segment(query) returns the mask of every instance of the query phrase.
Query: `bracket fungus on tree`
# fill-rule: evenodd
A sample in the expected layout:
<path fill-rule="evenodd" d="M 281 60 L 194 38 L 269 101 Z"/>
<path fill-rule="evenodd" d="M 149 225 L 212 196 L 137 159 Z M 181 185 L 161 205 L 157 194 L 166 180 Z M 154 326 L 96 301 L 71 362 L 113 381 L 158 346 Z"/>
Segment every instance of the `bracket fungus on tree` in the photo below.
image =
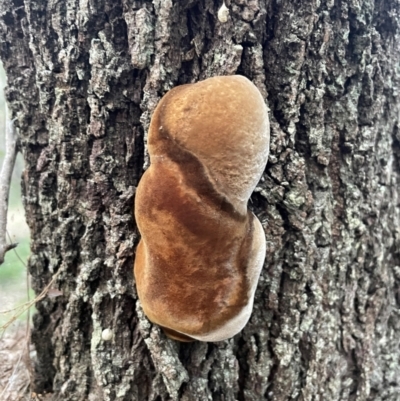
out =
<path fill-rule="evenodd" d="M 260 222 L 247 207 L 248 201 L 265 168 L 269 150 L 269 124 L 267 110 L 264 100 L 255 85 L 245 77 L 236 75 L 213 77 L 197 83 L 178 86 L 167 93 L 158 104 L 151 121 L 148 138 L 148 147 L 151 164 L 138 185 L 135 203 L 135 217 L 142 237 L 137 248 L 134 270 L 139 298 L 145 314 L 153 322 L 161 326 L 169 337 L 182 341 L 220 341 L 231 337 L 243 329 L 251 315 L 256 287 L 265 257 L 265 235 Z"/>

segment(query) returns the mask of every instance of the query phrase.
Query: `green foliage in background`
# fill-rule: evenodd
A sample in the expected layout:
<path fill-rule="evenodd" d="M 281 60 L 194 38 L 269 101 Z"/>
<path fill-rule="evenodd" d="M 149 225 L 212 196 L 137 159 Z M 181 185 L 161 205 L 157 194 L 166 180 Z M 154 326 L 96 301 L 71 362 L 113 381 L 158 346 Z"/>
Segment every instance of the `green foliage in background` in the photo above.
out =
<path fill-rule="evenodd" d="M 23 169 L 23 161 L 21 155 L 18 155 L 13 175 L 9 198 L 9 208 L 7 229 L 11 237 L 11 242 L 18 242 L 17 248 L 8 252 L 5 256 L 5 261 L 0 267 L 0 311 L 8 310 L 22 304 L 27 301 L 27 282 L 26 265 L 30 250 L 29 232 L 26 225 L 25 220 L 21 197 L 21 187 L 20 182 L 21 173 Z M 5 152 L 5 123 L 6 115 L 4 93 L 3 89 L 6 84 L 6 77 L 2 66 L 0 62 L 0 166 L 2 165 Z M 9 320 L 12 314 L 0 314 L 0 326 Z M 20 320 L 26 318 L 26 313 L 19 317 Z M 30 298 L 33 298 L 33 293 L 30 289 Z"/>
<path fill-rule="evenodd" d="M 12 183 L 10 195 L 10 206 L 8 218 L 8 230 L 10 234 L 12 242 L 17 242 L 18 246 L 13 250 L 6 253 L 4 262 L 0 267 L 0 312 L 14 308 L 24 303 L 28 300 L 27 289 L 27 280 L 26 265 L 30 252 L 30 246 L 29 233 L 25 224 L 21 199 L 20 182 L 14 178 Z M 0 314 L 0 326 L 6 323 L 12 317 L 14 313 Z M 26 321 L 26 312 L 18 317 L 19 321 Z M 34 298 L 34 293 L 30 289 L 29 299 Z"/>
<path fill-rule="evenodd" d="M 3 264 L 0 269 L 0 290 L 8 285 L 14 285 L 16 280 L 24 279 L 25 275 L 25 266 L 18 257 L 16 253 L 12 250 L 7 253 Z M 30 252 L 29 245 L 29 238 L 25 236 L 18 244 L 16 251 L 21 259 L 26 263 L 28 257 Z"/>

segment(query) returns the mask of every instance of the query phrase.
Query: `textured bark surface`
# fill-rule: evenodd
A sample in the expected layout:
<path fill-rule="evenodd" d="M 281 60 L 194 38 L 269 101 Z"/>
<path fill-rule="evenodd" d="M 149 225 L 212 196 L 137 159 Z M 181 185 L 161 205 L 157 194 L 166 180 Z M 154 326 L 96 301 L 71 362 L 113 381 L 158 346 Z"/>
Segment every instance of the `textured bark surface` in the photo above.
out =
<path fill-rule="evenodd" d="M 220 3 L 209 0 L 172 1 L 92 0 L 2 0 L 0 6 L 0 55 L 8 75 L 7 98 L 18 127 L 26 166 L 23 176 L 24 200 L 33 245 L 29 266 L 34 288 L 38 293 L 58 270 L 57 286 L 64 295 L 39 302 L 32 337 L 37 350 L 36 391 L 54 391 L 54 400 L 107 400 L 112 401 L 151 400 L 398 400 L 400 392 L 400 214 L 398 190 L 400 182 L 400 4 L 399 0 L 233 0 L 227 3 L 231 13 L 226 25 L 216 19 Z M 267 239 L 267 259 L 257 291 L 254 311 L 250 322 L 240 335 L 226 342 L 181 344 L 168 339 L 144 317 L 137 300 L 132 271 L 134 247 L 138 240 L 132 213 L 135 188 L 147 162 L 145 145 L 150 116 L 162 94 L 173 87 L 215 75 L 244 74 L 257 85 L 271 109 L 271 153 L 267 169 L 252 199 L 252 207 L 263 223 Z M 111 329 L 114 335 L 111 341 L 102 340 L 102 330 Z"/>

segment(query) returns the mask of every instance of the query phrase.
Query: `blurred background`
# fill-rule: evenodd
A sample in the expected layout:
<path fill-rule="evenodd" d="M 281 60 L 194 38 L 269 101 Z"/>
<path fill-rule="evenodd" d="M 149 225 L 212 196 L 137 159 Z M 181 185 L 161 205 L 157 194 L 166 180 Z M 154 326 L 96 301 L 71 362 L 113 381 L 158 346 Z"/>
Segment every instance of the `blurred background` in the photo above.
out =
<path fill-rule="evenodd" d="M 23 162 L 22 155 L 18 154 L 16 163 L 13 174 L 9 202 L 7 228 L 12 242 L 19 242 L 17 248 L 6 253 L 5 261 L 0 267 L 0 327 L 10 319 L 13 315 L 12 313 L 8 314 L 2 312 L 13 308 L 23 303 L 27 300 L 26 269 L 25 265 L 29 255 L 29 230 L 26 224 L 24 210 L 22 205 L 20 180 L 23 169 Z M 5 152 L 5 133 L 6 105 L 4 95 L 4 88 L 7 84 L 6 78 L 3 66 L 0 61 L 0 165 L 2 165 Z M 19 322 L 26 317 L 23 315 L 19 317 Z M 22 260 L 18 259 L 18 255 Z M 31 298 L 33 294 L 31 291 Z"/>

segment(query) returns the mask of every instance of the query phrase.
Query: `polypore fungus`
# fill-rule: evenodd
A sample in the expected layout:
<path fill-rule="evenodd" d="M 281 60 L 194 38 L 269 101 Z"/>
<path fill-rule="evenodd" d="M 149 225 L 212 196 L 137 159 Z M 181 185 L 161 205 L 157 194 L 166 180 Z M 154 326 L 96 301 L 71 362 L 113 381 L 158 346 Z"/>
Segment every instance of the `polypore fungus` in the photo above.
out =
<path fill-rule="evenodd" d="M 250 318 L 257 283 L 265 256 L 265 234 L 259 221 L 247 208 L 247 203 L 265 168 L 269 149 L 269 125 L 266 106 L 258 89 L 247 79 L 241 76 L 219 76 L 193 84 L 178 86 L 167 93 L 158 104 L 151 121 L 148 138 L 148 147 L 151 164 L 138 185 L 135 204 L 135 217 L 142 237 L 137 248 L 134 270 L 139 298 L 144 311 L 149 320 L 161 326 L 169 337 L 182 341 L 220 341 L 231 337 L 241 331 Z"/>

